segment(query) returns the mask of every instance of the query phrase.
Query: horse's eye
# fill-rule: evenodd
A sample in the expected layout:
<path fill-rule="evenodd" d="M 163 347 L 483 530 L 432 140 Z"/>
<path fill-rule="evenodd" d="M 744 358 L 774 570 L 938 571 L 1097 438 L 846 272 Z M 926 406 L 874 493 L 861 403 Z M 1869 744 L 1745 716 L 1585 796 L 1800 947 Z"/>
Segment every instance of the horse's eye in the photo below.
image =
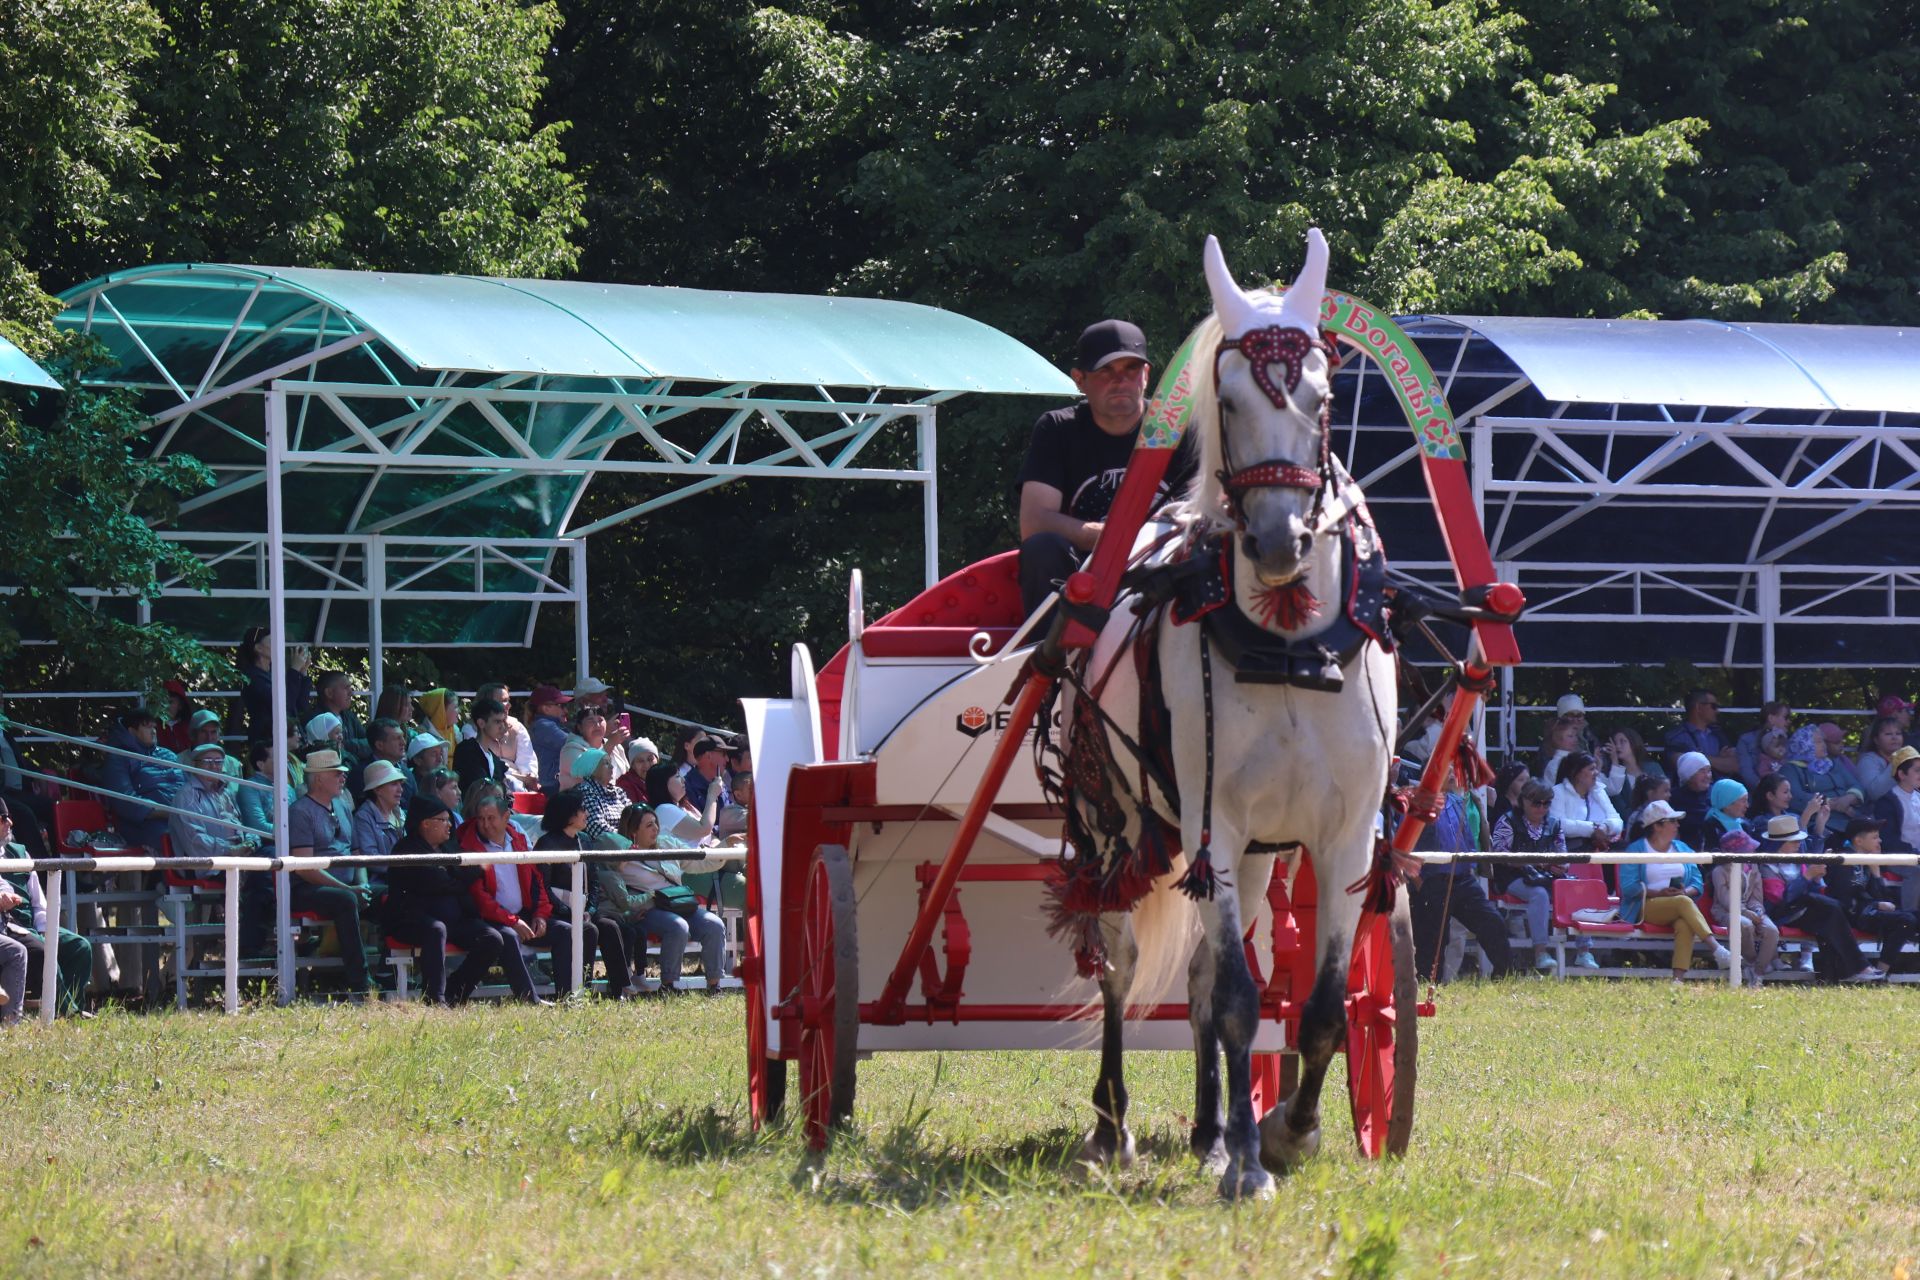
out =
<path fill-rule="evenodd" d="M 1218 398 L 1221 411 L 1224 415 L 1231 416 L 1238 412 L 1237 402 L 1232 396 L 1222 395 Z"/>

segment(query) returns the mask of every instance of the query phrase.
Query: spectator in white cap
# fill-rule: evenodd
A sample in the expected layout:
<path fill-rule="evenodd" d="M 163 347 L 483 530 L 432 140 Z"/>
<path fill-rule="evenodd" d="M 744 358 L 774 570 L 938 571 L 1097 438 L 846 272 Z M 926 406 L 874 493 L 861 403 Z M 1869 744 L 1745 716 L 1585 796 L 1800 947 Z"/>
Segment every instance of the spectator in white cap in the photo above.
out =
<path fill-rule="evenodd" d="M 607 708 L 611 702 L 611 687 L 604 682 L 590 675 L 582 678 L 573 691 L 574 700 L 602 708 Z"/>
<path fill-rule="evenodd" d="M 1580 694 L 1568 692 L 1557 700 L 1555 710 L 1558 717 L 1570 720 L 1575 724 L 1578 740 L 1574 748 L 1597 756 L 1597 741 L 1588 720 L 1584 702 Z"/>
<path fill-rule="evenodd" d="M 304 731 L 304 740 L 307 745 L 314 747 L 331 748 L 344 754 L 344 722 L 337 713 L 323 712 L 307 721 Z"/>
<path fill-rule="evenodd" d="M 407 764 L 413 778 L 416 793 L 425 786 L 425 781 L 432 773 L 445 767 L 447 763 L 447 749 L 445 741 L 435 734 L 427 733 L 416 733 L 407 744 Z"/>
<path fill-rule="evenodd" d="M 386 858 L 404 835 L 406 818 L 402 798 L 406 777 L 401 768 L 386 760 L 375 760 L 366 767 L 364 775 L 364 800 L 354 815 L 352 829 L 352 851 L 357 855 Z"/>
<path fill-rule="evenodd" d="M 646 780 L 649 773 L 660 761 L 660 750 L 651 738 L 639 737 L 630 742 L 627 746 L 630 769 L 619 780 L 618 785 L 632 803 L 641 804 L 649 803 L 646 791 Z"/>
<path fill-rule="evenodd" d="M 188 755 L 206 745 L 220 746 L 224 726 L 220 716 L 213 711 L 202 709 L 194 713 L 189 722 L 189 732 L 192 743 Z M 223 752 L 218 766 L 230 778 L 236 779 L 242 775 L 238 760 Z"/>
<path fill-rule="evenodd" d="M 1709 827 L 1713 776 L 1709 758 L 1701 752 L 1689 751 L 1681 753 L 1675 761 L 1674 788 L 1670 802 L 1680 816 L 1680 837 L 1697 848 L 1705 847 L 1714 835 Z"/>
<path fill-rule="evenodd" d="M 211 857 L 244 856 L 259 848 L 259 838 L 245 830 L 233 787 L 223 780 L 196 773 L 187 775 L 187 783 L 173 797 L 173 805 L 196 816 L 176 812 L 168 815 L 168 831 L 174 857 Z M 186 763 L 198 770 L 226 772 L 227 755 L 219 742 L 201 743 L 190 750 Z M 220 875 L 210 871 L 209 878 Z"/>
<path fill-rule="evenodd" d="M 1674 938 L 1671 965 L 1673 979 L 1680 982 L 1691 968 L 1694 949 L 1697 943 L 1710 944 L 1716 965 L 1724 970 L 1731 962 L 1730 952 L 1716 941 L 1697 903 L 1706 886 L 1698 864 L 1676 860 L 1623 864 L 1620 868 L 1619 919 L 1632 924 L 1672 925 Z M 1651 801 L 1641 813 L 1647 835 L 1629 847 L 1629 852 L 1680 855 L 1690 855 L 1697 851 L 1677 837 L 1683 816 L 1667 802 Z"/>

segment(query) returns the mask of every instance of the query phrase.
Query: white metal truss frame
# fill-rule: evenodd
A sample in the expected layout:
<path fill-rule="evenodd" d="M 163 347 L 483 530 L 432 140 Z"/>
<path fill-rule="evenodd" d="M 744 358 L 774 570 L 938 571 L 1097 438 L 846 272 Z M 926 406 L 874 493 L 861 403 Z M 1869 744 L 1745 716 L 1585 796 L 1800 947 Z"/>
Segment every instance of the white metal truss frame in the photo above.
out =
<path fill-rule="evenodd" d="M 1718 648 L 1724 665 L 1757 667 L 1770 699 L 1780 670 L 1873 665 L 1797 658 L 1791 638 L 1798 628 L 1906 628 L 1920 612 L 1920 567 L 1805 562 L 1825 545 L 1850 554 L 1833 535 L 1874 506 L 1920 503 L 1920 421 L 1913 417 L 1647 405 L 1542 403 L 1527 374 L 1479 334 L 1449 322 L 1409 322 L 1442 383 L 1467 448 L 1474 491 L 1500 576 L 1522 586 L 1529 600 L 1527 620 L 1601 627 L 1725 626 Z M 1752 526 L 1745 562 L 1612 563 L 1547 554 L 1548 540 L 1614 505 L 1737 513 Z M 1379 509 L 1428 506 L 1417 450 L 1398 414 L 1379 395 L 1379 370 L 1360 354 L 1339 374 L 1333 445 Z M 1393 557 L 1395 578 L 1446 594 L 1454 589 L 1448 563 Z M 1508 672 L 1493 743 L 1514 740 L 1512 673 Z M 1687 473 L 1704 451 L 1713 455 L 1718 484 L 1701 485 Z M 1403 543 L 1390 543 L 1389 554 L 1422 552 Z M 1548 508 L 1544 523 L 1526 508 Z M 1778 516 L 1798 515 L 1787 528 Z"/>
<path fill-rule="evenodd" d="M 107 382 L 147 396 L 152 455 L 167 453 L 189 423 L 229 446 L 206 459 L 216 483 L 179 504 L 180 516 L 252 529 L 267 474 L 267 401 L 276 390 L 288 399 L 282 473 L 358 471 L 358 496 L 340 507 L 341 534 L 323 538 L 303 530 L 288 533 L 290 544 L 323 543 L 292 568 L 319 581 L 289 588 L 288 600 L 321 599 L 317 628 L 323 632 L 334 600 L 364 600 L 347 561 L 366 556 L 364 538 L 380 538 L 391 556 L 401 555 L 406 536 L 430 533 L 431 544 L 485 557 L 500 539 L 444 536 L 434 517 L 518 483 L 533 490 L 548 553 L 536 571 L 557 576 L 560 553 L 590 535 L 744 477 L 903 481 L 921 487 L 926 582 L 938 581 L 935 407 L 953 393 L 924 394 L 910 400 L 863 388 L 855 400 L 824 386 L 676 385 L 670 381 L 414 370 L 351 315 L 319 300 L 299 305 L 274 319 L 255 309 L 268 283 L 250 281 L 232 319 L 165 322 L 208 331 L 208 341 L 189 367 L 170 368 L 161 343 L 115 304 L 111 279 L 70 300 L 85 330 L 125 340 L 133 375 Z M 604 472 L 662 477 L 666 487 L 619 511 L 583 523 L 575 518 L 589 476 Z M 460 475 L 465 481 L 397 509 L 375 504 L 384 479 L 404 474 Z M 180 535 L 215 565 L 243 553 L 234 545 L 260 539 L 245 534 Z M 530 643 L 541 605 L 563 598 L 550 591 L 489 591 L 487 599 L 529 604 L 522 644 Z M 584 617 L 584 572 L 581 590 L 564 595 Z M 145 277 L 142 287 L 175 287 L 166 277 Z M 251 598 L 247 589 L 214 592 Z M 869 463 L 877 448 L 890 460 Z"/>

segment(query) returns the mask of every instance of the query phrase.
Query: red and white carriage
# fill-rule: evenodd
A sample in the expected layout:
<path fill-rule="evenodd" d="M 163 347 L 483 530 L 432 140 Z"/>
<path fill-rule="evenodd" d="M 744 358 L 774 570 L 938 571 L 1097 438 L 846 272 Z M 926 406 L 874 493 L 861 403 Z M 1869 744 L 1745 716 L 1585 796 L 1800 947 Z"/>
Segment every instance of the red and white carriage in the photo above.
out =
<path fill-rule="evenodd" d="M 791 697 L 744 704 L 756 761 L 756 801 L 750 834 L 745 955 L 750 1102 L 755 1126 L 780 1113 L 787 1096 L 787 1063 L 798 1062 L 798 1101 L 812 1146 L 824 1147 L 831 1124 L 851 1114 L 857 1060 L 881 1051 L 1087 1048 L 1094 984 L 1078 975 L 1071 950 L 1048 935 L 1044 883 L 1062 851 L 1062 814 L 1047 802 L 1034 769 L 1020 762 L 1051 681 L 1028 667 L 1014 552 L 966 566 L 879 620 L 866 621 L 857 572 L 851 586 L 847 645 L 817 670 L 803 645 L 793 651 Z M 1388 913 L 1367 911 L 1355 936 L 1346 1015 L 1349 1092 L 1359 1146 L 1368 1157 L 1405 1148 L 1412 1114 L 1417 999 L 1411 938 L 1389 929 Z M 1428 370 L 1408 406 L 1463 595 L 1455 615 L 1473 624 L 1474 646 L 1455 669 L 1456 687 L 1434 762 L 1451 759 L 1495 667 L 1519 660 L 1509 623 L 1521 608 L 1518 589 L 1497 583 L 1439 385 Z M 1314 915 L 1320 894 L 1348 888 L 1316 885 L 1308 857 L 1277 871 L 1246 942 L 1260 997 L 1261 1025 L 1254 1043 L 1255 1114 L 1263 1114 L 1291 1091 L 1295 1029 L 1314 976 Z M 1109 607 L 1183 421 L 1178 357 L 1148 416 L 1172 432 L 1145 431 L 1095 554 L 1064 592 L 1075 603 Z M 1418 355 L 1390 319 L 1342 294 L 1327 294 L 1325 329 L 1380 361 L 1389 342 Z M 1185 1004 L 1153 1007 L 1128 1033 L 1129 1047 L 1192 1051 Z M 1445 770 L 1436 763 L 1422 779 L 1393 843 L 1405 852 L 1436 810 Z M 1075 623 L 1064 634 L 1068 649 L 1092 643 L 1092 632 Z"/>

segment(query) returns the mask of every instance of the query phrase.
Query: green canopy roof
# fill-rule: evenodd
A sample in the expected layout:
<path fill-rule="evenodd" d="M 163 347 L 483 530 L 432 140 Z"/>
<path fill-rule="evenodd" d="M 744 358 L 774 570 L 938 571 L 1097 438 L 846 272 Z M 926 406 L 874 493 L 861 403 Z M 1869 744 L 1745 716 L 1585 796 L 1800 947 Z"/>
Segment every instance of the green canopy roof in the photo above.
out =
<path fill-rule="evenodd" d="M 365 539 L 380 539 L 394 589 L 485 596 L 452 611 L 438 597 L 386 610 L 388 643 L 523 643 L 537 599 L 514 598 L 505 559 L 551 579 L 557 541 L 581 536 L 572 521 L 586 483 L 599 471 L 637 474 L 636 505 L 599 523 L 634 517 L 743 476 L 932 481 L 924 465 L 933 403 L 967 392 L 1073 397 L 1072 382 L 1024 344 L 963 315 L 906 302 L 547 281 L 188 263 L 114 273 L 65 292 L 60 324 L 97 337 L 116 364 L 93 380 L 136 390 L 152 420 L 152 453 L 187 452 L 214 470 L 215 487 L 180 504 L 179 535 L 226 550 L 214 557 L 227 604 L 176 600 L 171 619 L 222 617 L 212 632 L 228 636 L 258 603 L 259 560 L 233 542 L 265 533 L 265 401 L 276 386 L 287 395 L 289 460 L 283 471 L 285 532 L 303 560 L 291 570 L 312 626 L 293 632 L 336 644 L 365 640 L 371 627 L 353 583 L 379 576 Z M 483 542 L 498 552 L 483 593 L 475 566 L 422 567 L 449 549 Z"/>
<path fill-rule="evenodd" d="M 61 390 L 60 384 L 35 362 L 16 346 L 4 337 L 0 337 L 0 382 L 42 389 Z"/>
<path fill-rule="evenodd" d="M 224 326 L 252 294 L 248 316 L 260 331 L 289 311 L 320 302 L 338 314 L 337 331 L 370 330 L 416 370 L 947 392 L 1076 395 L 1070 380 L 1029 348 L 986 325 L 949 311 L 899 301 L 538 280 L 209 264 L 151 267 L 110 275 L 64 294 L 71 300 L 111 286 L 116 308 L 165 362 L 171 348 L 212 325 Z"/>

